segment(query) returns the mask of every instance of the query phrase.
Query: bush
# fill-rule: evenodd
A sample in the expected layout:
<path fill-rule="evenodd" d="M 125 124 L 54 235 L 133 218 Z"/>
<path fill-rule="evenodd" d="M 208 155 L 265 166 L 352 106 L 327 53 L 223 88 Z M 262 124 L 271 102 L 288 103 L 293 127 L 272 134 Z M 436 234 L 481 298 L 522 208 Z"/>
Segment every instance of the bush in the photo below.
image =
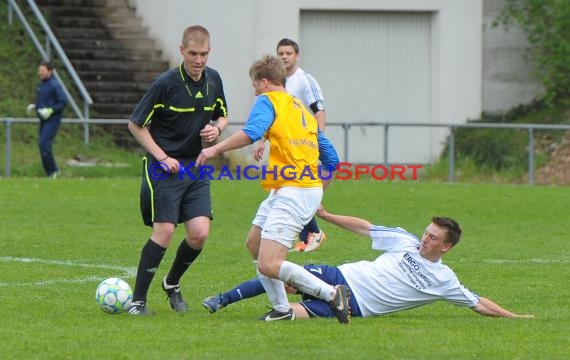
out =
<path fill-rule="evenodd" d="M 458 166 L 462 159 L 468 159 L 475 165 L 488 171 L 517 170 L 525 169 L 527 162 L 527 153 L 528 135 L 526 130 L 504 129 L 486 129 L 458 128 L 454 130 L 455 144 L 455 155 L 458 160 Z M 540 101 L 525 105 L 518 106 L 505 113 L 497 114 L 484 114 L 481 119 L 468 121 L 474 123 L 509 123 L 520 122 L 521 118 L 540 109 L 545 105 Z M 447 148 L 443 156 L 448 157 Z"/>
<path fill-rule="evenodd" d="M 478 166 L 485 166 L 495 170 L 513 170 L 526 165 L 527 154 L 526 149 L 528 142 L 528 137 L 525 130 L 499 129 L 481 129 L 459 128 L 455 132 L 456 158 L 471 158 Z"/>

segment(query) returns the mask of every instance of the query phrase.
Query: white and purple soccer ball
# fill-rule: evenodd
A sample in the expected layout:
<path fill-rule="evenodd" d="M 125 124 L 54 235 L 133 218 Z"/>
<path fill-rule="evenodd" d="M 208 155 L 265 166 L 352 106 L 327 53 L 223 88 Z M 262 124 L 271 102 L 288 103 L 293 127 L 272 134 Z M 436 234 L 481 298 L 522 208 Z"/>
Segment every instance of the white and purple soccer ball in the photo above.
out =
<path fill-rule="evenodd" d="M 97 303 L 101 309 L 103 311 L 110 314 L 117 314 L 128 310 L 132 302 L 133 294 L 132 290 L 129 284 L 120 278 L 109 278 L 102 281 L 98 286 L 95 294 L 95 298 Z"/>

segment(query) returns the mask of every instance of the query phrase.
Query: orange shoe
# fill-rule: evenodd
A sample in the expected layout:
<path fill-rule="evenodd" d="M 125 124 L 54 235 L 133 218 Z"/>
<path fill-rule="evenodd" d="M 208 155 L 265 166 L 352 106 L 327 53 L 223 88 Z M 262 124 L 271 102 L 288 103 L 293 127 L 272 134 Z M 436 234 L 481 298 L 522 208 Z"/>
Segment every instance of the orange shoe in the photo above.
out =
<path fill-rule="evenodd" d="M 318 233 L 309 233 L 309 234 L 307 238 L 307 244 L 304 250 L 304 252 L 309 252 L 317 250 L 326 240 L 326 234 L 322 231 Z"/>
<path fill-rule="evenodd" d="M 303 242 L 304 241 L 300 241 L 296 243 L 293 249 L 290 250 L 290 252 L 304 252 L 307 246 L 308 245 Z"/>

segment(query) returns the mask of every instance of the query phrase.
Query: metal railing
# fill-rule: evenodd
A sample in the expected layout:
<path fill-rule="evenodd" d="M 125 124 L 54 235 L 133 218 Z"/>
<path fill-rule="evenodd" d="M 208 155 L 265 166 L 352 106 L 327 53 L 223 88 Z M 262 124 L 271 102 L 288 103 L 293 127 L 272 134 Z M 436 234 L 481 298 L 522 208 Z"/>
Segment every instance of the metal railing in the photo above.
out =
<path fill-rule="evenodd" d="M 390 164 L 388 151 L 390 140 L 390 134 L 389 129 L 392 127 L 426 127 L 430 128 L 439 127 L 449 128 L 448 143 L 449 160 L 448 171 L 448 181 L 453 183 L 455 174 L 455 146 L 454 129 L 459 128 L 469 128 L 480 129 L 484 128 L 499 129 L 527 130 L 529 135 L 528 146 L 528 185 L 534 185 L 535 163 L 535 130 L 542 130 L 552 131 L 557 130 L 570 131 L 570 125 L 525 124 L 483 123 L 450 124 L 434 123 L 385 123 L 358 122 L 354 123 L 327 123 L 327 127 L 342 127 L 344 132 L 344 142 L 343 146 L 344 152 L 343 160 L 349 163 L 349 151 L 350 147 L 349 138 L 350 132 L 353 127 L 384 127 L 384 157 L 383 162 L 386 166 Z M 12 134 L 11 136 L 12 125 L 16 123 L 36 123 L 40 120 L 29 118 L 0 118 L 0 124 L 4 123 L 5 129 L 5 162 L 4 177 L 11 177 L 11 150 Z M 89 123 L 105 125 L 122 124 L 126 125 L 129 120 L 121 119 L 91 119 Z M 78 119 L 63 119 L 62 123 L 77 124 Z M 231 126 L 241 126 L 245 123 L 236 122 L 232 122 Z"/>
<path fill-rule="evenodd" d="M 5 128 L 5 160 L 4 177 L 11 177 L 11 171 L 12 125 L 15 124 L 35 124 L 39 123 L 39 119 L 35 118 L 0 118 L 0 124 L 4 122 Z M 125 127 L 129 120 L 121 119 L 90 119 L 88 123 L 95 125 L 120 125 L 124 123 Z M 79 124 L 84 123 L 83 119 L 69 119 L 65 118 L 61 120 L 63 124 Z"/>
<path fill-rule="evenodd" d="M 472 123 L 460 124 L 438 123 L 374 123 L 370 122 L 350 123 L 327 123 L 327 126 L 341 126 L 344 131 L 344 159 L 349 159 L 349 132 L 352 127 L 359 126 L 382 126 L 384 129 L 384 165 L 389 165 L 389 131 L 390 127 L 443 127 L 449 129 L 448 142 L 449 161 L 448 170 L 448 181 L 453 183 L 455 175 L 455 146 L 454 129 L 459 128 L 476 128 L 527 130 L 529 135 L 528 152 L 528 184 L 533 186 L 535 171 L 535 147 L 534 130 L 561 130 L 570 131 L 570 125 L 529 124 L 495 123 Z"/>
<path fill-rule="evenodd" d="M 18 4 L 15 0 L 8 0 L 8 24 L 12 24 L 13 13 L 15 13 L 31 39 L 42 58 L 47 60 L 51 59 L 51 52 L 52 46 L 61 61 L 79 92 L 83 100 L 84 107 L 82 112 L 55 69 L 53 73 L 57 80 L 61 83 L 70 105 L 76 115 L 84 125 L 84 143 L 89 144 L 89 108 L 93 103 L 92 99 L 84 85 L 64 51 L 41 12 L 33 0 L 26 0 L 28 5 L 38 22 L 46 36 L 45 43 L 45 48 L 41 44 Z"/>

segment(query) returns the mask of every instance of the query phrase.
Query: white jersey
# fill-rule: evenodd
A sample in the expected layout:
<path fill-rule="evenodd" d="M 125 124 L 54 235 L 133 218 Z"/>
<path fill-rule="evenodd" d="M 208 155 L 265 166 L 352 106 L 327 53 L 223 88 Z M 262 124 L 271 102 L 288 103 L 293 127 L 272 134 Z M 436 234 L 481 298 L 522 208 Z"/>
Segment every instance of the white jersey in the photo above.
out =
<path fill-rule="evenodd" d="M 301 100 L 307 109 L 312 110 L 311 105 L 316 103 L 317 109 L 320 110 L 324 110 L 323 100 L 324 100 L 320 87 L 316 80 L 309 74 L 300 68 L 296 68 L 298 69 L 290 76 L 286 78 L 286 89 L 289 94 L 298 99 Z"/>
<path fill-rule="evenodd" d="M 419 253 L 419 239 L 401 228 L 392 228 L 380 226 L 371 226 L 370 233 L 373 249 L 386 251 L 374 261 L 363 261 L 345 264 L 338 266 L 350 287 L 359 306 L 363 317 L 367 317 L 399 311 L 424 305 L 439 300 L 444 300 L 459 306 L 474 307 L 479 301 L 479 297 L 461 285 L 455 273 L 440 261 L 434 263 L 422 257 Z"/>

